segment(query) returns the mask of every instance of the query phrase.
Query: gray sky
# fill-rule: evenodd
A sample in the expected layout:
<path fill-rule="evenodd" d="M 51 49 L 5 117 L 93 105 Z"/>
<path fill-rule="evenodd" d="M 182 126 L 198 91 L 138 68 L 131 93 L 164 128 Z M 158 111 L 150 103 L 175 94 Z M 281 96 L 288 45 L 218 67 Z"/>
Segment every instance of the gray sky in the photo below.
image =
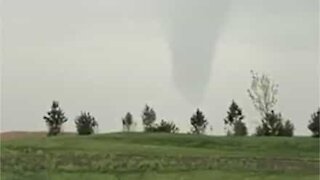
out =
<path fill-rule="evenodd" d="M 2 41 L 1 131 L 18 130 L 46 130 L 46 126 L 42 117 L 50 107 L 52 100 L 58 100 L 70 121 L 63 127 L 67 131 L 74 131 L 74 118 L 83 110 L 89 111 L 98 119 L 100 132 L 118 131 L 122 129 L 120 120 L 128 110 L 132 112 L 137 123 L 141 124 L 140 112 L 147 103 L 157 111 L 158 122 L 161 118 L 175 122 L 183 132 L 190 130 L 189 119 L 198 106 L 202 109 L 213 128 L 213 134 L 223 134 L 223 119 L 233 98 L 242 108 L 251 134 L 260 121 L 259 115 L 255 110 L 246 92 L 251 80 L 250 70 L 269 74 L 279 85 L 279 100 L 276 109 L 295 124 L 295 135 L 309 135 L 307 124 L 311 114 L 319 107 L 319 61 L 318 57 L 319 5 L 317 0 L 236 0 L 232 1 L 212 0 L 195 1 L 189 0 L 69 0 L 2 0 Z"/>

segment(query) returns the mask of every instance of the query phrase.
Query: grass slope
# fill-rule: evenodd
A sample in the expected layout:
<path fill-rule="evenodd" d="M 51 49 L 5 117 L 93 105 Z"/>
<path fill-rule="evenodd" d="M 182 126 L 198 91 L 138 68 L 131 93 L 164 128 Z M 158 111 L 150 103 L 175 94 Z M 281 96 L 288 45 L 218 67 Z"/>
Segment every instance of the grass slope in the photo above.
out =
<path fill-rule="evenodd" d="M 123 180 L 144 179 L 160 180 L 181 179 L 209 179 L 246 179 L 250 180 L 261 179 L 279 180 L 286 179 L 319 179 L 319 140 L 308 137 L 295 137 L 291 138 L 279 137 L 223 137 L 199 136 L 180 134 L 155 134 L 133 133 L 113 133 L 109 134 L 90 136 L 83 136 L 67 135 L 50 138 L 42 137 L 30 137 L 22 139 L 13 139 L 2 141 L 1 148 L 1 163 L 2 179 L 58 179 L 85 179 L 119 179 Z"/>

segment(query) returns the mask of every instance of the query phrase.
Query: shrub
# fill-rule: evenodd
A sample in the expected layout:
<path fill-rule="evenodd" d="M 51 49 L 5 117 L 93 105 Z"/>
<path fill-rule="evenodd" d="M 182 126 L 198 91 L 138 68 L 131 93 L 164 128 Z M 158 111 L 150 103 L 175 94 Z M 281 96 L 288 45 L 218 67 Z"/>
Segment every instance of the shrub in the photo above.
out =
<path fill-rule="evenodd" d="M 78 134 L 81 135 L 89 135 L 94 133 L 94 128 L 98 126 L 98 124 L 94 117 L 89 114 L 91 113 L 81 112 L 81 114 L 76 118 L 75 122 Z"/>
<path fill-rule="evenodd" d="M 261 125 L 256 128 L 256 135 L 261 136 L 293 136 L 294 126 L 288 119 L 283 125 L 283 119 L 281 115 L 281 113 L 276 114 L 274 111 L 271 111 L 271 113 L 267 113 L 263 119 L 262 120 L 262 125 Z"/>
<path fill-rule="evenodd" d="M 180 130 L 179 129 L 173 122 L 167 122 L 163 120 L 161 120 L 160 124 L 157 129 L 158 129 L 158 132 L 163 132 L 172 133 L 176 133 Z"/>
<path fill-rule="evenodd" d="M 279 136 L 293 136 L 294 129 L 294 125 L 288 120 L 286 121 L 285 122 L 282 129 L 280 131 Z"/>
<path fill-rule="evenodd" d="M 261 127 L 265 125 L 261 124 L 263 125 L 256 127 L 256 136 L 264 136 L 266 133 L 267 135 L 266 128 Z"/>
<path fill-rule="evenodd" d="M 152 126 L 150 126 L 146 128 L 146 132 L 157 132 L 172 133 L 176 133 L 180 130 L 179 129 L 173 122 L 169 122 L 162 120 L 161 120 L 160 124 L 156 124 Z"/>
<path fill-rule="evenodd" d="M 241 121 L 235 121 L 234 126 L 233 124 L 234 134 L 232 135 L 239 136 L 246 136 L 247 134 L 247 128 L 245 124 L 246 123 L 244 123 Z"/>

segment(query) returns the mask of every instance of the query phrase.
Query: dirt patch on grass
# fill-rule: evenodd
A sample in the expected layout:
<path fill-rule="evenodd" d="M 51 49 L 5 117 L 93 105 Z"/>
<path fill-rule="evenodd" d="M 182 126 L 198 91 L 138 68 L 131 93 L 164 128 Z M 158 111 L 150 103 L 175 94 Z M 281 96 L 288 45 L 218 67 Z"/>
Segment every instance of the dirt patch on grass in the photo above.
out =
<path fill-rule="evenodd" d="M 39 138 L 48 136 L 46 132 L 32 132 L 16 131 L 12 131 L 10 132 L 6 132 L 0 133 L 0 137 L 1 141 L 10 140 L 18 139 L 29 138 L 35 138 L 39 137 Z"/>
<path fill-rule="evenodd" d="M 42 138 L 47 137 L 47 132 L 43 131 L 30 132 L 26 131 L 11 131 L 9 132 L 4 132 L 0 133 L 0 140 L 13 140 L 17 139 L 32 138 Z M 64 135 L 74 135 L 77 133 L 71 132 L 64 132 L 60 134 L 59 135 L 59 136 Z"/>

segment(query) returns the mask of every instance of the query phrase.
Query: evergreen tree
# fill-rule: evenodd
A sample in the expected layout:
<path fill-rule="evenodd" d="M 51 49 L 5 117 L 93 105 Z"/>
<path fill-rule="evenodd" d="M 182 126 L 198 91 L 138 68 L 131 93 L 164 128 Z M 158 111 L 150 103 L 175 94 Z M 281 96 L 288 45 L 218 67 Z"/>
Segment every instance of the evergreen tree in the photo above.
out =
<path fill-rule="evenodd" d="M 231 135 L 247 135 L 247 129 L 245 125 L 242 121 L 244 118 L 244 116 L 242 114 L 242 109 L 237 105 L 235 101 L 232 101 L 232 102 L 227 113 L 227 117 L 224 120 L 224 124 L 226 125 L 227 133 Z"/>
<path fill-rule="evenodd" d="M 146 105 L 142 113 L 142 122 L 145 129 L 145 130 L 151 127 L 152 127 L 152 126 L 156 119 L 156 114 L 154 110 L 147 105 Z"/>
<path fill-rule="evenodd" d="M 190 120 L 192 127 L 191 132 L 194 134 L 203 134 L 205 131 L 208 124 L 207 120 L 205 118 L 204 114 L 198 109 L 197 109 L 195 114 L 193 114 Z"/>
<path fill-rule="evenodd" d="M 314 137 L 318 137 L 320 136 L 320 132 L 318 131 L 320 131 L 319 127 L 320 119 L 320 107 L 317 112 L 313 113 L 311 116 L 311 120 L 309 122 L 308 129 L 312 132 L 312 136 Z"/>
<path fill-rule="evenodd" d="M 51 108 L 49 112 L 47 112 L 47 116 L 42 117 L 44 118 L 49 129 L 48 134 L 48 136 L 54 136 L 60 133 L 61 131 L 62 124 L 66 122 L 67 120 L 67 119 L 64 114 L 64 113 L 60 107 L 59 108 L 59 104 L 57 101 L 53 101 Z"/>
<path fill-rule="evenodd" d="M 94 117 L 87 112 L 81 112 L 81 114 L 76 118 L 75 122 L 77 131 L 79 135 L 89 135 L 94 133 L 94 128 L 98 126 L 98 124 Z"/>
<path fill-rule="evenodd" d="M 131 131 L 131 128 L 133 124 L 133 118 L 130 112 L 129 112 L 124 116 L 126 117 L 122 118 L 122 122 L 124 131 L 129 131 L 127 132 Z"/>

